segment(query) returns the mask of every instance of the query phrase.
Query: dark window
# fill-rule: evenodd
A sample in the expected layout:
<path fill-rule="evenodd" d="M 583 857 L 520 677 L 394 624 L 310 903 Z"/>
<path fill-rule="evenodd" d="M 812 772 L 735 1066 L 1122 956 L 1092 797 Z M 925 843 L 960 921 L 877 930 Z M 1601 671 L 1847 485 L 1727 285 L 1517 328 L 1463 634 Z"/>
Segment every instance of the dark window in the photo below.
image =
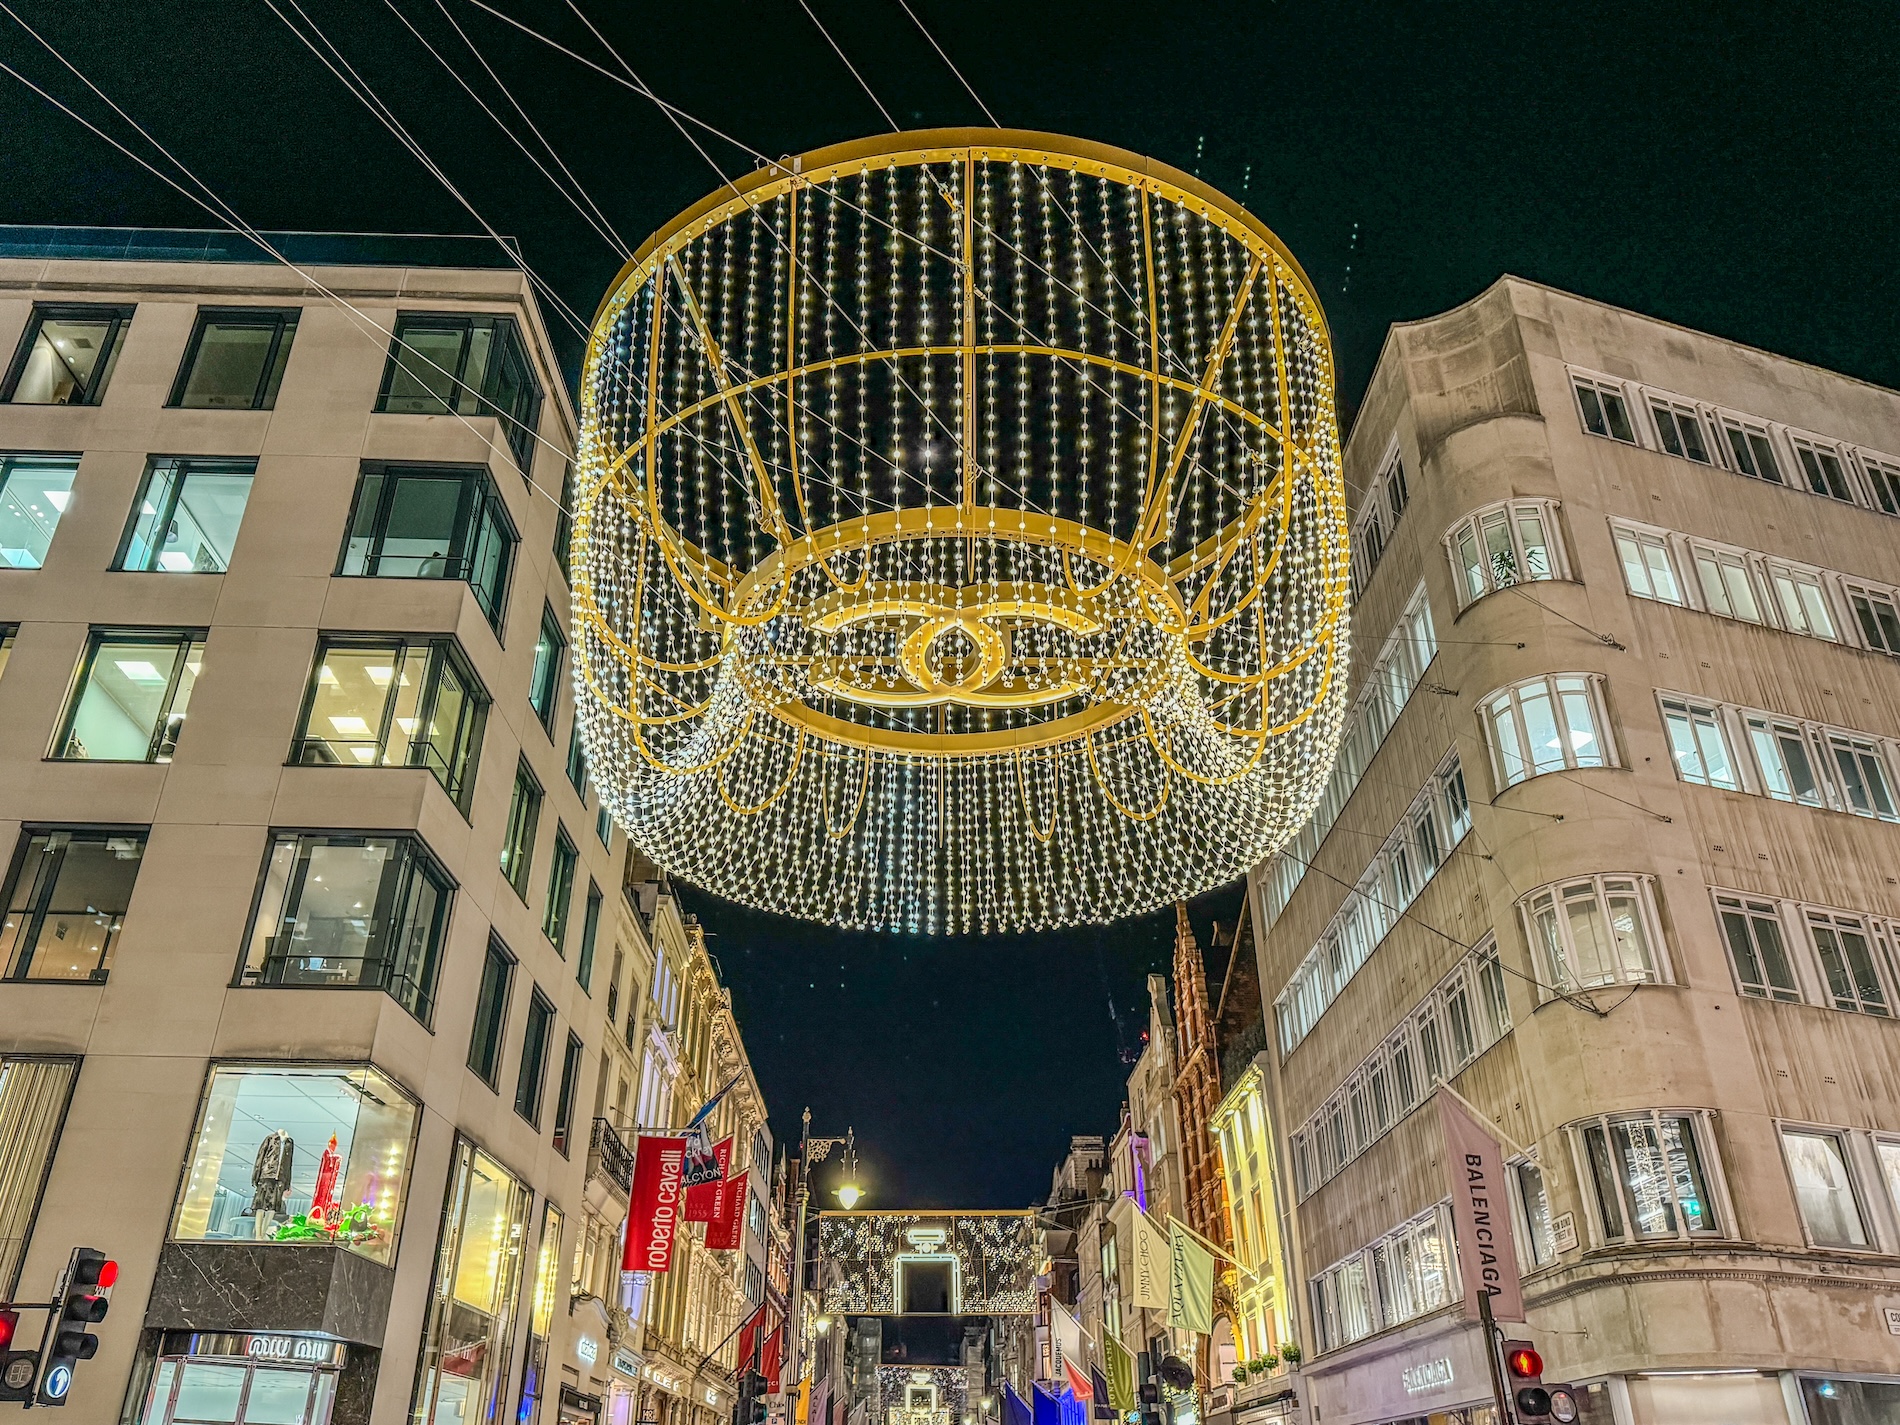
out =
<path fill-rule="evenodd" d="M 443 314 L 400 314 L 376 409 L 388 413 L 491 415 L 500 419 L 507 441 L 525 478 L 531 467 L 542 394 L 515 322 L 506 316 L 467 317 Z"/>
<path fill-rule="evenodd" d="M 551 607 L 544 605 L 544 614 L 535 649 L 529 694 L 530 704 L 543 726 L 551 732 L 558 698 L 559 681 L 566 649 L 566 641 L 557 618 Z"/>
<path fill-rule="evenodd" d="M 300 315 L 300 309 L 277 310 L 201 308 L 168 405 L 189 408 L 263 410 L 273 408 Z"/>
<path fill-rule="evenodd" d="M 575 498 L 575 473 L 573 463 L 565 463 L 559 504 L 557 508 L 554 537 L 554 551 L 564 578 L 572 585 L 571 556 L 573 513 Z"/>
<path fill-rule="evenodd" d="M 489 699 L 451 638 L 418 641 L 326 636 L 319 644 L 314 672 L 291 761 L 307 765 L 362 766 L 426 766 L 466 816 Z"/>
<path fill-rule="evenodd" d="M 580 949 L 577 967 L 577 980 L 583 990 L 591 994 L 591 978 L 604 899 L 603 894 L 596 883 L 590 879 L 586 899 Z"/>
<path fill-rule="evenodd" d="M 9 980 L 105 982 L 146 843 L 147 830 L 28 828 L 22 831 L 9 873 L 4 896 L 5 919 L 0 925 L 0 951 Z"/>
<path fill-rule="evenodd" d="M 77 456 L 24 455 L 0 455 L 0 567 L 39 569 L 64 511 L 69 503 L 79 461 Z"/>
<path fill-rule="evenodd" d="M 492 626 L 500 628 L 517 533 L 486 471 L 478 467 L 364 465 L 339 570 L 342 575 L 394 578 L 452 579 L 467 582 Z"/>
<path fill-rule="evenodd" d="M 137 572 L 222 572 L 226 571 L 253 484 L 256 461 L 164 458 L 152 460 L 131 513 L 114 568 Z"/>
<path fill-rule="evenodd" d="M 498 1071 L 514 963 L 514 958 L 500 941 L 491 935 L 487 949 L 467 1063 L 469 1068 L 493 1089 L 498 1086 Z"/>
<path fill-rule="evenodd" d="M 1783 483 L 1771 441 L 1765 430 L 1744 427 L 1725 421 L 1724 428 L 1739 473 L 1775 483 Z"/>
<path fill-rule="evenodd" d="M 571 1140 L 575 1102 L 583 1048 L 582 1041 L 570 1031 L 567 1036 L 562 1065 L 552 1146 L 565 1157 L 568 1153 Z"/>
<path fill-rule="evenodd" d="M 1812 492 L 1842 501 L 1853 502 L 1841 460 L 1837 454 L 1831 451 L 1798 443 L 1794 449 Z"/>
<path fill-rule="evenodd" d="M 5 668 L 8 661 L 17 632 L 17 625 L 11 624 L 0 624 L 0 675 L 4 675 Z"/>
<path fill-rule="evenodd" d="M 1703 431 L 1699 418 L 1692 410 L 1652 401 L 1651 406 L 1661 444 L 1666 453 L 1699 463 L 1710 464 L 1712 460 L 1703 438 Z"/>
<path fill-rule="evenodd" d="M 59 759 L 144 762 L 171 761 L 203 659 L 204 644 L 202 632 L 93 632 L 52 754 Z"/>
<path fill-rule="evenodd" d="M 613 822 L 610 809 L 603 800 L 598 809 L 595 826 L 597 838 L 605 849 L 611 850 Z"/>
<path fill-rule="evenodd" d="M 119 352 L 121 339 L 135 309 L 127 306 L 37 304 L 8 373 L 3 400 L 11 403 L 50 405 L 96 405 L 102 399 Z"/>
<path fill-rule="evenodd" d="M 1610 388 L 1579 380 L 1573 383 L 1579 403 L 1585 429 L 1594 434 L 1632 444 L 1636 441 L 1623 396 Z"/>
<path fill-rule="evenodd" d="M 525 902 L 527 896 L 528 879 L 542 798 L 542 789 L 525 762 L 519 762 L 500 862 L 505 877 Z"/>
<path fill-rule="evenodd" d="M 1849 589 L 1849 598 L 1869 649 L 1900 655 L 1900 610 L 1893 599 L 1867 591 Z"/>
<path fill-rule="evenodd" d="M 566 763 L 566 774 L 577 795 L 584 803 L 586 795 L 585 789 L 587 772 L 584 747 L 581 738 L 579 722 L 577 717 L 570 733 L 570 741 Z"/>
<path fill-rule="evenodd" d="M 432 1017 L 440 952 L 454 886 L 416 837 L 398 834 L 281 831 L 273 834 L 239 985 L 316 988 L 383 989 L 426 1025 Z"/>
<path fill-rule="evenodd" d="M 515 1097 L 515 1110 L 530 1123 L 538 1128 L 543 1099 L 547 1055 L 555 1010 L 537 988 L 532 991 L 524 1032 Z"/>
<path fill-rule="evenodd" d="M 543 930 L 559 955 L 565 956 L 565 935 L 569 918 L 578 854 L 574 845 L 564 828 L 557 821 L 557 836 L 551 861 L 547 903 L 544 910 Z"/>

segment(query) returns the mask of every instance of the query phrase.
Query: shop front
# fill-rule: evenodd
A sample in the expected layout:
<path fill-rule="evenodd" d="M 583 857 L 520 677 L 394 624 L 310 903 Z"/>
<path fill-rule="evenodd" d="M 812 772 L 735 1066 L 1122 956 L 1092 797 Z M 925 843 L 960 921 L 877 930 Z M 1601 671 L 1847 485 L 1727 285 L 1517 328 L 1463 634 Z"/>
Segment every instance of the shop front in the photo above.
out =
<path fill-rule="evenodd" d="M 253 1332 L 163 1332 L 135 1425 L 330 1425 L 340 1389 L 347 1398 L 373 1383 L 373 1367 L 363 1380 L 369 1361 L 360 1355 L 352 1371 L 351 1348 L 345 1343 L 316 1336 Z"/>
<path fill-rule="evenodd" d="M 1331 1353 L 1301 1371 L 1313 1409 L 1313 1418 L 1330 1425 L 1497 1425 L 1489 1370 L 1479 1329 L 1458 1317 L 1440 1317 Z"/>

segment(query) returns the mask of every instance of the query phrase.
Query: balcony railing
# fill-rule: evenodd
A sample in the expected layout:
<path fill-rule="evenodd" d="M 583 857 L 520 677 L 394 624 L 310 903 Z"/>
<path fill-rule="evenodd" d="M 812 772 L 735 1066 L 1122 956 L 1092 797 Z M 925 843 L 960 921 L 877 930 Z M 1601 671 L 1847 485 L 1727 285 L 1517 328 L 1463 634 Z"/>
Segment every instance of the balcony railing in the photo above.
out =
<path fill-rule="evenodd" d="M 595 1118 L 592 1122 L 588 1163 L 589 1175 L 599 1174 L 615 1184 L 623 1195 L 629 1195 L 634 1164 L 634 1155 L 607 1119 Z"/>

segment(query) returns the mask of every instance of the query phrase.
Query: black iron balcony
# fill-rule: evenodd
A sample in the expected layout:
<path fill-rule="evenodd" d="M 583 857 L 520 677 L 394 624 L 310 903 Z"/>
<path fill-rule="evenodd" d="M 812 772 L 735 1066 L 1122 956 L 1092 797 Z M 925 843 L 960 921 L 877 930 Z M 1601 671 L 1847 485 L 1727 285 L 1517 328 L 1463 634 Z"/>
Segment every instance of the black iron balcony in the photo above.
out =
<path fill-rule="evenodd" d="M 588 1160 L 589 1177 L 598 1174 L 616 1185 L 623 1196 L 629 1195 L 634 1163 L 634 1155 L 607 1119 L 595 1118 L 592 1123 Z"/>

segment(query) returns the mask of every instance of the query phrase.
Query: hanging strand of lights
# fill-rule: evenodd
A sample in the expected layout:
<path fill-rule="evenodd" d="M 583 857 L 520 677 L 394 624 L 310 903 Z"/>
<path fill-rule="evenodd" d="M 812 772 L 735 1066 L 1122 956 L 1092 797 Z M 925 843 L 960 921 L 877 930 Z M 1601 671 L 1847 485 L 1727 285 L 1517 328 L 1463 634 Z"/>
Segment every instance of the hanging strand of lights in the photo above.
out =
<path fill-rule="evenodd" d="M 1109 921 L 1227 882 L 1279 846 L 1309 815 L 1337 751 L 1345 684 L 1347 550 L 1330 350 L 1321 310 L 1296 262 L 1260 222 L 1197 180 L 1126 152 L 1044 134 L 961 129 L 888 135 L 781 161 L 711 195 L 649 239 L 617 280 L 596 319 L 584 369 L 573 549 L 577 677 L 588 758 L 614 816 L 660 865 L 727 898 L 840 926 L 951 934 Z"/>

